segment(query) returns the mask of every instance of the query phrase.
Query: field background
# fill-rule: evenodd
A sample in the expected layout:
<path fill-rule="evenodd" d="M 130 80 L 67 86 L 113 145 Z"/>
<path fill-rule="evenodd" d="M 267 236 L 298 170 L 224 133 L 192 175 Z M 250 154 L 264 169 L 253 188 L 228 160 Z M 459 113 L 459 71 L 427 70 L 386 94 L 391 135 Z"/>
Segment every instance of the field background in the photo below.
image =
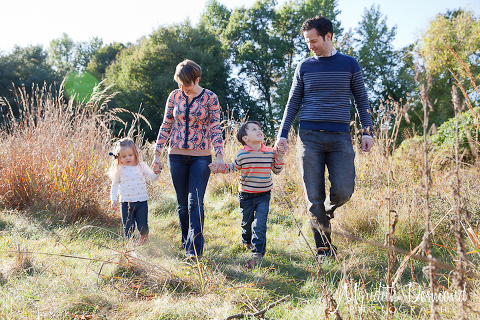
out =
<path fill-rule="evenodd" d="M 251 271 L 244 266 L 249 254 L 241 249 L 237 192 L 238 175 L 211 175 L 205 202 L 205 252 L 202 261 L 187 264 L 183 259 L 174 193 L 166 165 L 158 182 L 149 183 L 150 205 L 149 222 L 151 231 L 148 243 L 140 248 L 122 240 L 122 229 L 119 213 L 109 210 L 109 182 L 106 172 L 110 164 L 107 154 L 115 140 L 112 127 L 122 121 L 116 116 L 125 110 L 107 108 L 107 104 L 113 97 L 98 89 L 87 103 L 77 104 L 63 99 L 63 91 L 52 92 L 47 88 L 38 88 L 31 96 L 19 90 L 18 100 L 23 102 L 21 116 L 5 125 L 1 132 L 0 165 L 0 194 L 3 207 L 0 213 L 0 318 L 11 319 L 223 319 L 244 318 L 289 319 L 420 319 L 432 317 L 432 313 L 446 319 L 461 317 L 479 318 L 479 253 L 478 230 L 480 206 L 479 166 L 475 157 L 457 144 L 450 148 L 435 148 L 430 143 L 425 147 L 424 135 L 413 132 L 400 146 L 395 147 L 395 121 L 375 132 L 375 145 L 371 153 L 360 152 L 359 130 L 353 129 L 357 173 L 356 188 L 351 200 L 337 211 L 332 225 L 334 242 L 339 250 L 335 260 L 318 265 L 312 253 L 313 241 L 306 212 L 302 186 L 298 173 L 295 135 L 290 136 L 284 171 L 274 178 L 274 187 L 268 224 L 267 254 L 261 264 Z M 124 123 L 119 135 L 132 136 L 141 148 L 141 158 L 148 163 L 153 159 L 153 145 L 144 141 L 138 126 L 142 116 L 136 115 L 135 123 Z M 240 146 L 233 139 L 237 123 L 225 121 L 225 160 L 231 162 Z M 392 115 L 374 111 L 378 122 L 387 123 Z M 396 102 L 397 120 L 405 105 L 400 102 Z M 478 139 L 470 138 L 472 145 L 478 145 Z M 438 299 L 431 300 L 432 291 Z"/>

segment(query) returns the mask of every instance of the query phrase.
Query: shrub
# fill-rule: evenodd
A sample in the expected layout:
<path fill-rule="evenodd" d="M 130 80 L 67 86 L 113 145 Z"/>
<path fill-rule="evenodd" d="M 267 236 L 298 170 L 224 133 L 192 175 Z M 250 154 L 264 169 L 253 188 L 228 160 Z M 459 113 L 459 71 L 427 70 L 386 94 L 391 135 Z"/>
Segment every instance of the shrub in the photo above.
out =
<path fill-rule="evenodd" d="M 480 107 L 473 108 L 474 115 L 471 110 L 465 111 L 459 116 L 458 123 L 459 149 L 460 154 L 467 150 L 466 160 L 472 160 L 474 157 L 473 152 L 478 152 L 478 147 L 473 147 L 472 143 L 478 144 L 479 139 L 478 132 L 478 117 L 480 114 Z M 441 125 L 438 129 L 437 134 L 432 136 L 432 144 L 439 149 L 448 149 L 453 153 L 456 141 L 455 128 L 455 116 Z M 474 118 L 476 114 L 477 120 Z"/>
<path fill-rule="evenodd" d="M 101 214 L 104 203 L 108 198 L 108 179 L 105 173 L 105 161 L 111 136 L 110 124 L 117 120 L 115 113 L 119 110 L 107 110 L 107 104 L 113 96 L 105 94 L 106 90 L 95 89 L 90 100 L 83 104 L 75 105 L 72 99 L 67 102 L 63 95 L 63 85 L 59 92 L 52 92 L 50 88 L 36 86 L 30 96 L 24 88 L 15 89 L 16 99 L 20 109 L 20 117 L 14 118 L 12 112 L 6 117 L 1 131 L 0 166 L 0 200 L 4 206 L 12 208 L 38 207 L 54 214 L 65 221 L 71 221 L 89 217 L 93 218 Z M 11 110 L 9 105 L 4 98 L 0 103 Z"/>

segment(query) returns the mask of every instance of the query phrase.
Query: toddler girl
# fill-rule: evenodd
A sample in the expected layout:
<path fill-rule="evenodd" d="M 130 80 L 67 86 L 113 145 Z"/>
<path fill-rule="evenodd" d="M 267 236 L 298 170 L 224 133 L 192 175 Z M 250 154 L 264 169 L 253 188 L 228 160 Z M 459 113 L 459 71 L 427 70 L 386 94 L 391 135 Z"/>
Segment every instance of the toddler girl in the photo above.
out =
<path fill-rule="evenodd" d="M 149 230 L 147 218 L 148 214 L 148 208 L 145 176 L 153 181 L 158 179 L 161 170 L 159 165 L 155 165 L 152 170 L 143 162 L 139 160 L 139 156 L 137 148 L 132 139 L 124 138 L 117 142 L 114 152 L 108 153 L 115 158 L 110 171 L 110 176 L 112 180 L 111 191 L 111 203 L 112 209 L 116 209 L 118 204 L 117 197 L 119 193 L 120 208 L 124 230 L 124 235 L 126 239 L 130 238 L 133 234 L 135 230 L 135 223 L 140 233 L 140 236 L 138 241 L 138 245 L 144 244 L 148 237 Z"/>

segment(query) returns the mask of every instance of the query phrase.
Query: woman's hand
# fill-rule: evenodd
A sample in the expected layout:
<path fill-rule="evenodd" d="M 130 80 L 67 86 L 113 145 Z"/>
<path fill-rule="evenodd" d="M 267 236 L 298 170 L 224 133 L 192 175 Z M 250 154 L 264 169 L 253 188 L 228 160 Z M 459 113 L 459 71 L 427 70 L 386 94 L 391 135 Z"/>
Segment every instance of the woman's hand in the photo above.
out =
<path fill-rule="evenodd" d="M 161 165 L 160 157 L 157 155 L 155 155 L 153 160 L 151 166 L 153 169 L 155 174 L 156 174 L 160 173 L 163 168 L 162 163 Z M 159 173 L 155 171 L 155 168 L 158 168 Z"/>
<path fill-rule="evenodd" d="M 116 210 L 118 205 L 118 202 L 116 201 L 112 201 L 111 204 L 111 208 L 112 210 Z"/>
<path fill-rule="evenodd" d="M 216 173 L 218 172 L 222 172 L 225 167 L 225 164 L 223 159 L 223 155 L 219 155 L 221 154 L 217 155 L 215 160 L 212 164 L 211 168 L 212 172 Z"/>

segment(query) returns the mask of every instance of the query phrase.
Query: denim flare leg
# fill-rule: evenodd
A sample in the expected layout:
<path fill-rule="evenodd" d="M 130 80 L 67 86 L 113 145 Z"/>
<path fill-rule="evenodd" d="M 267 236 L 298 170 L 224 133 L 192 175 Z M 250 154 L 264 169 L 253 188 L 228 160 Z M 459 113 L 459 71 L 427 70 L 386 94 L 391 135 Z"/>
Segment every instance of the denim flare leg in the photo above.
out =
<path fill-rule="evenodd" d="M 204 195 L 210 174 L 210 170 L 208 166 L 212 161 L 212 156 L 190 156 L 186 155 L 170 154 L 168 157 L 168 164 L 177 200 L 177 208 L 182 235 L 182 244 L 185 250 L 187 256 L 196 254 L 200 256 L 203 254 L 204 238 L 203 234 L 204 218 Z"/>

